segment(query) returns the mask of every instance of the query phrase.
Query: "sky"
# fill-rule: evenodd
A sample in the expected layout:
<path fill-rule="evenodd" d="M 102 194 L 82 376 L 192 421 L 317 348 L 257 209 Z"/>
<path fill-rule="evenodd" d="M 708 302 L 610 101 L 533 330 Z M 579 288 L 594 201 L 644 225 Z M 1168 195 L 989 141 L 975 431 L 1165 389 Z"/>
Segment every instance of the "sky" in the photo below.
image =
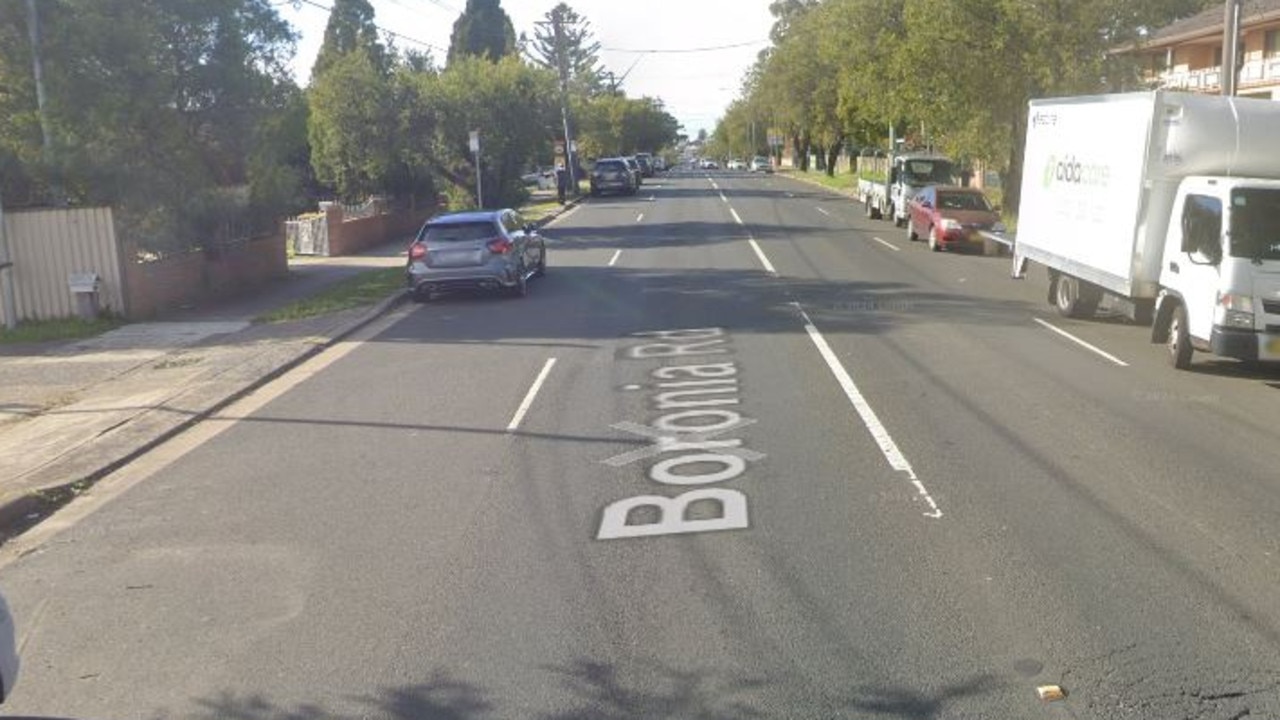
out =
<path fill-rule="evenodd" d="M 691 137 L 701 129 L 711 132 L 726 106 L 737 96 L 743 76 L 765 46 L 773 19 L 768 10 L 769 0 L 565 0 L 586 21 L 603 48 L 599 54 L 603 68 L 620 76 L 627 74 L 621 85 L 629 97 L 659 97 Z M 403 37 L 391 38 L 399 48 L 429 49 L 437 63 L 443 65 L 453 24 L 467 0 L 372 0 L 376 24 Z M 322 40 L 331 0 L 278 2 L 277 10 L 300 34 L 292 69 L 300 84 L 305 84 Z M 511 18 L 518 38 L 522 32 L 533 38 L 535 24 L 560 0 L 502 0 L 501 5 Z M 728 46 L 740 47 L 696 52 L 670 52 Z M 430 44 L 430 49 L 404 38 Z M 638 54 L 635 50 L 662 50 Z"/>

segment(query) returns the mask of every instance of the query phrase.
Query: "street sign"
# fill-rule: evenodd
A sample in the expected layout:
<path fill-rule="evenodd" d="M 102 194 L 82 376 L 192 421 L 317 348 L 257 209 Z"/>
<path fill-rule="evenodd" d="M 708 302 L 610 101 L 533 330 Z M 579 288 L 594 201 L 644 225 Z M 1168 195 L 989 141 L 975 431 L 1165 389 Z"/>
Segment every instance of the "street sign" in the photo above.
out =
<path fill-rule="evenodd" d="M 478 130 L 471 130 L 469 136 L 469 144 L 470 152 L 474 153 L 478 153 L 480 149 L 480 138 Z"/>

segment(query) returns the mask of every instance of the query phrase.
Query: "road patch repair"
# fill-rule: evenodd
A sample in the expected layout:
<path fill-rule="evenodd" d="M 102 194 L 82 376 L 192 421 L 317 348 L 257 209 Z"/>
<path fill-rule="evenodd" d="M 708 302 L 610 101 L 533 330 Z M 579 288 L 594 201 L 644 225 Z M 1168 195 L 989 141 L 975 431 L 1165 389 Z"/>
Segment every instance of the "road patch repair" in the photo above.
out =
<path fill-rule="evenodd" d="M 745 474 L 749 464 L 763 460 L 766 454 L 744 447 L 742 439 L 731 434 L 756 422 L 729 407 L 740 404 L 739 366 L 725 357 L 731 352 L 730 338 L 722 328 L 698 328 L 637 333 L 632 336 L 636 342 L 624 350 L 623 358 L 633 361 L 659 360 L 660 364 L 648 372 L 649 385 L 626 385 L 623 391 L 651 391 L 650 405 L 658 415 L 647 425 L 631 421 L 615 422 L 613 428 L 642 438 L 651 444 L 604 459 L 603 464 L 617 468 L 645 462 L 647 479 L 666 487 L 697 487 L 674 496 L 643 494 L 617 500 L 603 508 L 596 539 L 635 538 L 749 528 L 748 498 L 741 490 L 727 487 L 702 487 L 728 482 Z"/>

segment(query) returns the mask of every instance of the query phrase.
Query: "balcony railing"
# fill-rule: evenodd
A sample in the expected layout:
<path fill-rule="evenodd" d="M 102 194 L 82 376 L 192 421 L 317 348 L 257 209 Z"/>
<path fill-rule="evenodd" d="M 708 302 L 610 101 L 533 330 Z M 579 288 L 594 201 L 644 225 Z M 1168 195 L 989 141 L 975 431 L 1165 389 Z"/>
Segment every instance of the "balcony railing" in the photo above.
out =
<path fill-rule="evenodd" d="M 1216 90 L 1221 87 L 1221 66 L 1216 66 L 1187 71 L 1170 71 L 1159 74 L 1160 86 L 1169 89 L 1196 91 L 1207 91 Z M 1280 58 L 1271 58 L 1264 60 L 1252 61 L 1244 64 L 1241 68 L 1239 79 L 1240 85 L 1251 85 L 1263 83 L 1280 83 Z"/>

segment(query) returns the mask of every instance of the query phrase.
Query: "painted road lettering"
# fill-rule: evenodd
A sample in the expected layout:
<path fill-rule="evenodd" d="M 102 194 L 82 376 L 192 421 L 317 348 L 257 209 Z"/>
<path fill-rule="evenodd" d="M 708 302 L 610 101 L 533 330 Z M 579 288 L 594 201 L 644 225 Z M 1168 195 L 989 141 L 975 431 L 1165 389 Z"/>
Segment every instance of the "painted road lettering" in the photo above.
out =
<path fill-rule="evenodd" d="M 724 436 L 756 422 L 727 407 L 740 404 L 739 369 L 734 361 L 692 362 L 698 356 L 731 354 L 730 339 L 722 328 L 699 328 L 639 333 L 634 336 L 642 342 L 627 349 L 623 357 L 633 360 L 687 360 L 686 364 L 663 365 L 650 372 L 651 407 L 659 414 L 647 425 L 629 421 L 616 423 L 611 427 L 649 439 L 652 444 L 605 459 L 604 464 L 618 468 L 641 462 L 649 462 L 645 475 L 649 480 L 667 488 L 711 485 L 735 480 L 748 470 L 748 463 L 762 460 L 766 455 L 744 447 L 742 439 Z M 615 501 L 603 508 L 597 539 L 647 537 L 739 529 L 749 527 L 748 498 L 740 489 L 698 487 L 673 496 L 643 494 Z M 626 389 L 641 389 L 645 386 L 629 385 Z"/>

